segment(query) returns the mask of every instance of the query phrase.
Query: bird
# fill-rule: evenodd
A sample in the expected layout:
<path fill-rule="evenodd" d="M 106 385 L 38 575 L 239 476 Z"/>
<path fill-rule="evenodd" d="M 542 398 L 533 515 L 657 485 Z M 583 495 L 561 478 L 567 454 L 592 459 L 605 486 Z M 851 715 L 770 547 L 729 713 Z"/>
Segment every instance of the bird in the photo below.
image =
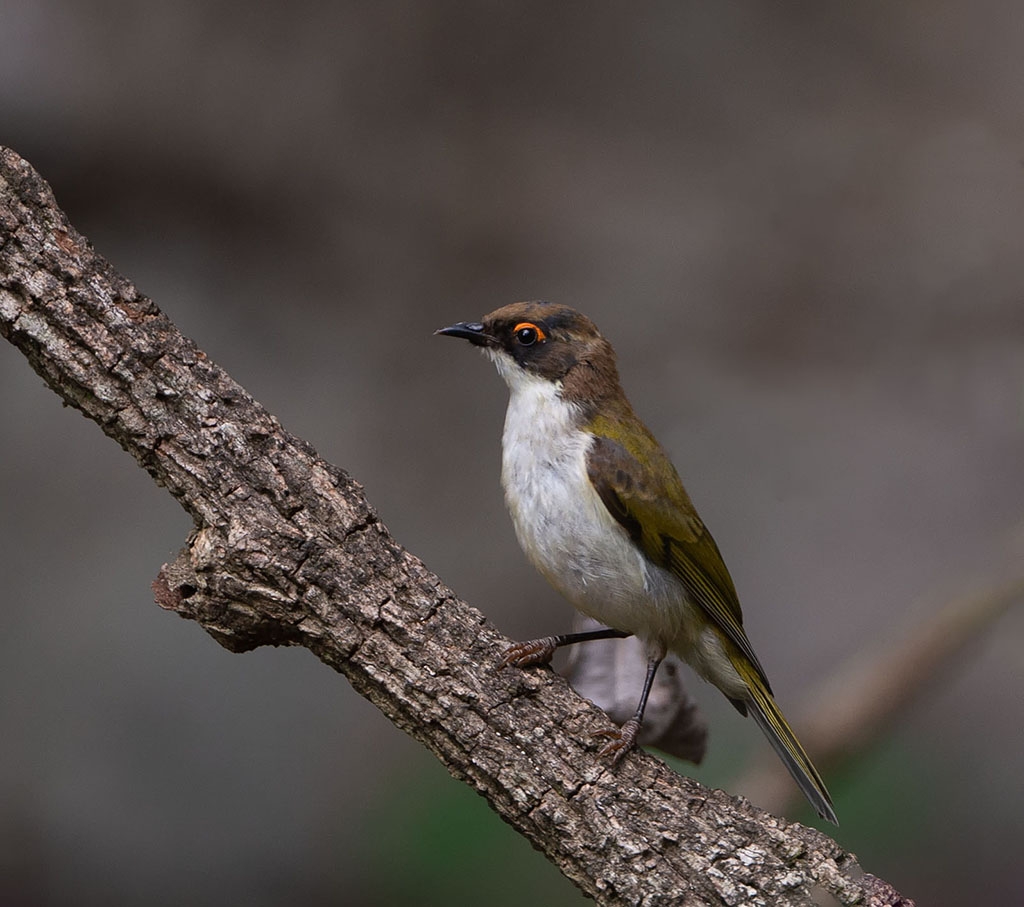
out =
<path fill-rule="evenodd" d="M 580 612 L 599 622 L 601 629 L 545 637 L 511 645 L 503 654 L 502 667 L 524 667 L 549 663 L 557 648 L 597 639 L 637 637 L 645 646 L 646 674 L 635 714 L 621 726 L 597 732 L 608 740 L 598 754 L 616 765 L 636 744 L 651 686 L 665 654 L 672 651 L 723 693 L 741 714 L 752 716 L 819 817 L 838 824 L 832 800 L 821 777 L 777 705 L 768 678 L 746 634 L 737 593 L 716 542 L 700 518 L 669 456 L 635 413 L 621 386 L 614 349 L 588 317 L 568 306 L 543 300 L 506 304 L 475 322 L 459 322 L 434 333 L 466 340 L 490 358 L 510 391 L 502 438 L 502 486 L 517 538 L 528 559 L 553 587 Z"/>

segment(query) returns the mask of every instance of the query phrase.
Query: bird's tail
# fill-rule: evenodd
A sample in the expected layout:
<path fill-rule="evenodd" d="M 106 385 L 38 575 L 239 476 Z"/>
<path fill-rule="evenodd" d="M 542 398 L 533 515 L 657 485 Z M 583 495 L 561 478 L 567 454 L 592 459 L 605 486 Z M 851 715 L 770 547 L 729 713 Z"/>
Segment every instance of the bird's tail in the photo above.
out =
<path fill-rule="evenodd" d="M 750 699 L 744 703 L 805 796 L 820 816 L 838 825 L 837 819 L 830 796 L 821 777 L 781 712 L 760 673 L 744 659 L 735 659 L 734 664 L 750 691 Z"/>

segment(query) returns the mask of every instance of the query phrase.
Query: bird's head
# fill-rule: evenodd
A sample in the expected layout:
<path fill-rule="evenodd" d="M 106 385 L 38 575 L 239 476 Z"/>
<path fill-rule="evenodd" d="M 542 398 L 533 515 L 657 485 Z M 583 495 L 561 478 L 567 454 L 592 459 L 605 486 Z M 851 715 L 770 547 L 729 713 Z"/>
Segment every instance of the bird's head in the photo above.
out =
<path fill-rule="evenodd" d="M 598 399 L 619 386 L 613 350 L 589 318 L 568 306 L 540 301 L 512 303 L 492 312 L 480 322 L 462 322 L 437 330 L 438 334 L 463 338 L 482 349 L 495 363 L 500 374 L 513 391 L 525 382 L 541 379 L 558 385 L 563 398 L 582 404 Z"/>

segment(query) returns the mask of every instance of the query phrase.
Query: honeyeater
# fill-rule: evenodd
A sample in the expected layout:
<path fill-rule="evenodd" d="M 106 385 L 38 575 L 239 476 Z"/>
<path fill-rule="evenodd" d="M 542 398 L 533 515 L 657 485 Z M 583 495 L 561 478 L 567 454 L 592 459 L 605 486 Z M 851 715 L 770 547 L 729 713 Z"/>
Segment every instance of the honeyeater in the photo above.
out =
<path fill-rule="evenodd" d="M 620 384 L 614 351 L 589 318 L 564 305 L 535 301 L 506 305 L 476 322 L 461 322 L 439 330 L 440 334 L 466 339 L 490 357 L 510 391 L 502 441 L 502 485 L 519 543 L 534 566 L 576 609 L 603 624 L 606 629 L 548 637 L 517 644 L 505 653 L 503 664 L 521 667 L 549 662 L 556 648 L 588 640 L 636 635 L 644 644 L 647 658 L 646 678 L 634 716 L 621 727 L 602 732 L 610 739 L 600 753 L 616 762 L 635 744 L 654 675 L 667 652 L 675 653 L 722 692 L 743 715 L 751 714 L 821 818 L 838 821 L 823 781 L 777 705 L 764 670 L 744 630 L 738 596 L 717 545 L 697 513 L 670 459 L 631 407 Z"/>

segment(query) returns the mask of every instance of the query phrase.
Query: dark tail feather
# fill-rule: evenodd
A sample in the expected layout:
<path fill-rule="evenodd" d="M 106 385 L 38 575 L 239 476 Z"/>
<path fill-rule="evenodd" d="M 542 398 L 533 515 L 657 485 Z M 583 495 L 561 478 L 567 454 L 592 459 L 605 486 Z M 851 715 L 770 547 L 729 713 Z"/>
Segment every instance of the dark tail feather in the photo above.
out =
<path fill-rule="evenodd" d="M 812 763 L 756 671 L 752 669 L 745 671 L 739 668 L 751 693 L 751 699 L 746 702 L 749 711 L 777 753 L 799 787 L 820 817 L 839 825 L 830 796 L 821 777 Z"/>

